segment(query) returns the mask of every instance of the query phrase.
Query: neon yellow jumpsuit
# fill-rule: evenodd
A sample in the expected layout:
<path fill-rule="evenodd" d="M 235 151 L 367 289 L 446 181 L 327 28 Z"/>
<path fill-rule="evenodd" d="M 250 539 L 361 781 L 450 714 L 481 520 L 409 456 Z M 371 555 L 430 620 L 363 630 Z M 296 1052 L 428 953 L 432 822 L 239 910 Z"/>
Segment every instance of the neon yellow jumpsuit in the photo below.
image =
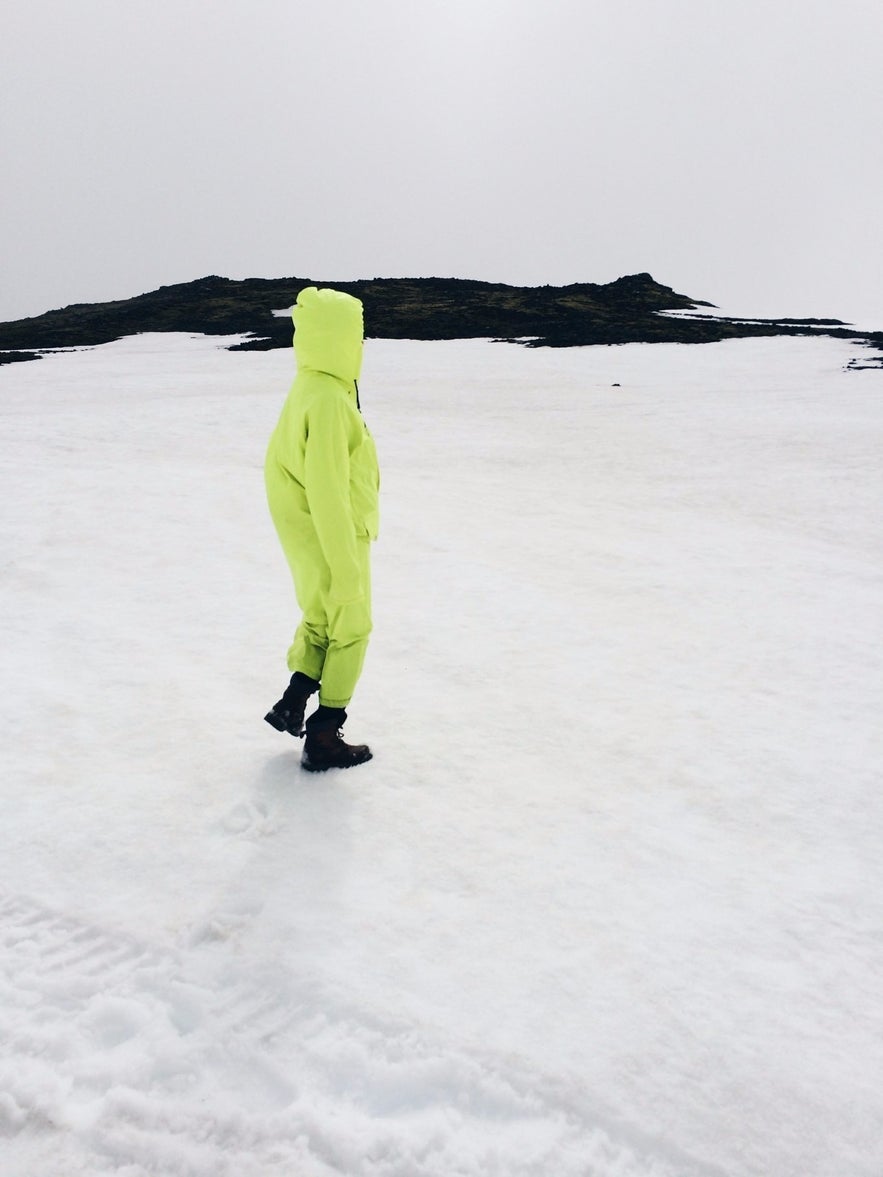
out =
<path fill-rule="evenodd" d="M 377 537 L 379 475 L 375 445 L 359 409 L 357 382 L 361 367 L 363 338 L 362 302 L 336 290 L 308 287 L 300 292 L 293 313 L 297 373 L 268 446 L 265 467 L 265 481 L 270 512 L 293 577 L 297 601 L 303 615 L 288 653 L 288 668 L 321 682 L 319 702 L 326 707 L 343 708 L 349 703 L 360 675 L 371 630 L 370 543 Z"/>

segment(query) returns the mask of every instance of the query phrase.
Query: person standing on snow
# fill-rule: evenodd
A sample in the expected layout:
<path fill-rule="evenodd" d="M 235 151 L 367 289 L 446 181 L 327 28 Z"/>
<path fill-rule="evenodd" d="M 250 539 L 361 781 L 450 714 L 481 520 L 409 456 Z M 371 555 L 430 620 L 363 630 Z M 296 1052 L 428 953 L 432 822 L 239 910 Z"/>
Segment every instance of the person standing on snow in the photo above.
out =
<path fill-rule="evenodd" d="M 363 345 L 363 305 L 358 299 L 337 290 L 308 287 L 299 293 L 293 312 L 296 376 L 267 449 L 265 478 L 269 510 L 293 577 L 296 598 L 303 615 L 286 658 L 292 677 L 283 695 L 264 718 L 276 729 L 305 739 L 302 766 L 309 771 L 351 767 L 372 759 L 369 747 L 344 743 L 341 730 L 362 668 L 371 629 L 370 544 L 377 536 L 379 475 L 375 445 L 361 413 L 358 391 Z M 320 704 L 303 725 L 307 701 L 318 690 Z"/>

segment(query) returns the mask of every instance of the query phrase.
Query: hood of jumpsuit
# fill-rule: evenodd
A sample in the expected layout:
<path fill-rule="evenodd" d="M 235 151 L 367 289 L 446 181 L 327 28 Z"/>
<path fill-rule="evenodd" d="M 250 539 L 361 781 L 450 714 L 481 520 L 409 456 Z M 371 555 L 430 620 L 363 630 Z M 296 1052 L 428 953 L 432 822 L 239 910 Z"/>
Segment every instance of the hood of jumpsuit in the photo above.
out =
<path fill-rule="evenodd" d="M 298 371 L 311 370 L 328 374 L 344 382 L 351 393 L 356 394 L 356 385 L 361 369 L 363 346 L 363 304 L 359 299 L 342 292 L 326 288 L 307 287 L 299 293 L 292 314 L 295 331 L 293 343 Z"/>

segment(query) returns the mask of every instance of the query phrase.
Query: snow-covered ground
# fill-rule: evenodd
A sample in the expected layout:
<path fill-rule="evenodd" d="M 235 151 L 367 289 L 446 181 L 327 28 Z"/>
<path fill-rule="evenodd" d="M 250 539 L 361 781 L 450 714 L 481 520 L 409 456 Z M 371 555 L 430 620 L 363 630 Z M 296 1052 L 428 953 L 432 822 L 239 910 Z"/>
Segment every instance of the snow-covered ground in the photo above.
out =
<path fill-rule="evenodd" d="M 0 370 L 3 635 L 0 897 L 0 1152 L 4 1177 L 881 1177 L 883 1166 L 883 374 L 842 371 L 857 348 L 825 338 L 532 351 L 490 342 L 369 342 L 361 389 L 383 465 L 383 532 L 375 550 L 376 631 L 346 734 L 371 742 L 376 759 L 352 772 L 310 777 L 299 770 L 300 744 L 261 721 L 288 678 L 283 659 L 296 618 L 288 575 L 263 503 L 262 453 L 290 380 L 290 352 L 230 353 L 204 337 L 146 336 Z"/>

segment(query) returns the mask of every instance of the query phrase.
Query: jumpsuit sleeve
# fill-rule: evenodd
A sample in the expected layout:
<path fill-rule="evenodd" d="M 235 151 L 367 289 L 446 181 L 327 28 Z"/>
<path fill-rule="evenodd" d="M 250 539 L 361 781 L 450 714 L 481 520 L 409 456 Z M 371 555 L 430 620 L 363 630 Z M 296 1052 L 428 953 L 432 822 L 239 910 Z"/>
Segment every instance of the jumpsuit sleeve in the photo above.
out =
<path fill-rule="evenodd" d="M 304 465 L 307 502 L 322 551 L 331 572 L 330 594 L 333 600 L 340 604 L 358 600 L 364 591 L 360 575 L 350 495 L 350 457 L 348 439 L 348 407 L 341 397 L 324 395 L 317 398 L 308 415 Z"/>

